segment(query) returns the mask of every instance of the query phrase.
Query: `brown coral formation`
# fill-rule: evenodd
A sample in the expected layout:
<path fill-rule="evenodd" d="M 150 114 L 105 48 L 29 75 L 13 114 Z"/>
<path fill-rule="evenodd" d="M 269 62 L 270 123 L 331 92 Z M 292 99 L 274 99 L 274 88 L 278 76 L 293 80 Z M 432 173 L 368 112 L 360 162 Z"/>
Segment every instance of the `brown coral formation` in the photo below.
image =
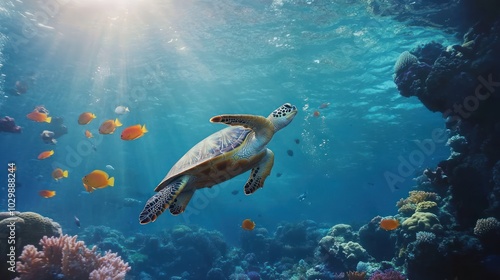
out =
<path fill-rule="evenodd" d="M 366 272 L 365 272 L 350 271 L 346 273 L 347 277 L 348 280 L 364 280 L 366 277 Z"/>
<path fill-rule="evenodd" d="M 428 212 L 437 213 L 439 209 L 437 203 L 441 199 L 437 194 L 433 192 L 417 191 L 410 191 L 409 196 L 405 199 L 401 199 L 397 202 L 396 206 L 398 207 L 398 212 L 407 217 L 411 216 L 414 212 Z"/>
<path fill-rule="evenodd" d="M 438 211 L 438 207 L 436 202 L 432 201 L 425 201 L 418 203 L 416 207 L 415 212 L 424 212 L 437 213 Z"/>

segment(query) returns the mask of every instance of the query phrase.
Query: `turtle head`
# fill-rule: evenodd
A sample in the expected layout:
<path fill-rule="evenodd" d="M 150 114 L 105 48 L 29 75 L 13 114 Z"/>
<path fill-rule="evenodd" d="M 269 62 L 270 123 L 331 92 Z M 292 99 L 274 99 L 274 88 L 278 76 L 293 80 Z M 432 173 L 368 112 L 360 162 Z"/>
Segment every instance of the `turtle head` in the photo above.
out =
<path fill-rule="evenodd" d="M 298 111 L 296 106 L 290 104 L 290 103 L 286 103 L 281 106 L 273 111 L 268 117 L 268 121 L 269 119 L 273 124 L 275 128 L 275 132 L 276 132 L 289 124 L 293 119 L 297 113 Z"/>

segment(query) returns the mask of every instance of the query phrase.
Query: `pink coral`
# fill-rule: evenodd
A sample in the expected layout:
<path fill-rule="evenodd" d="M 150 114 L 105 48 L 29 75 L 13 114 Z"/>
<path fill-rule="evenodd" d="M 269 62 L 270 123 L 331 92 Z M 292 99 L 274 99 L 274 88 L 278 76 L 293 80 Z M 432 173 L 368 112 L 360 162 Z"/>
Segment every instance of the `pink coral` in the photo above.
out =
<path fill-rule="evenodd" d="M 17 263 L 17 270 L 20 275 L 17 280 L 53 279 L 57 275 L 69 279 L 79 280 L 80 279 L 112 279 L 117 280 L 124 279 L 126 273 L 131 268 L 116 253 L 106 252 L 103 257 L 97 252 L 97 246 L 90 249 L 86 247 L 83 241 L 76 241 L 77 236 L 69 237 L 67 234 L 60 237 L 53 237 L 49 238 L 45 236 L 40 241 L 43 250 L 39 251 L 34 245 L 26 245 Z"/>
<path fill-rule="evenodd" d="M 404 275 L 397 271 L 392 269 L 388 269 L 383 271 L 377 271 L 373 273 L 369 280 L 406 280 L 406 278 Z"/>

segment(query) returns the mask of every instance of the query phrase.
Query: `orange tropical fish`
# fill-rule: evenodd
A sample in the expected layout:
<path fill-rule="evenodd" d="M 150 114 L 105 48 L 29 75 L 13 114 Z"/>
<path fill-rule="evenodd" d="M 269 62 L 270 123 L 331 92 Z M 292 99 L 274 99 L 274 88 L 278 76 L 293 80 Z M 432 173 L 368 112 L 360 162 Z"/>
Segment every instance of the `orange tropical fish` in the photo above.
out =
<path fill-rule="evenodd" d="M 92 138 L 93 137 L 92 133 L 88 130 L 85 131 L 85 136 L 88 138 Z"/>
<path fill-rule="evenodd" d="M 245 219 L 244 221 L 243 219 L 242 225 L 241 227 L 246 230 L 253 230 L 255 227 L 255 223 L 249 219 Z"/>
<path fill-rule="evenodd" d="M 398 228 L 400 224 L 398 220 L 390 218 L 385 218 L 387 219 L 382 219 L 380 222 L 380 228 L 381 228 L 388 231 L 394 230 Z"/>
<path fill-rule="evenodd" d="M 45 122 L 50 123 L 52 118 L 47 116 L 47 114 L 36 111 L 30 112 L 27 116 L 28 119 L 38 122 Z"/>
<path fill-rule="evenodd" d="M 320 112 L 318 111 L 314 111 L 313 116 L 315 117 L 319 117 L 320 116 Z"/>
<path fill-rule="evenodd" d="M 102 134 L 111 134 L 115 131 L 116 127 L 122 126 L 122 125 L 118 119 L 114 120 L 108 120 L 102 123 L 100 127 L 99 128 L 99 133 Z"/>
<path fill-rule="evenodd" d="M 54 154 L 54 150 L 49 150 L 51 151 L 45 151 L 41 153 L 38 155 L 38 159 L 41 160 L 45 159 L 53 155 Z"/>
<path fill-rule="evenodd" d="M 80 115 L 78 119 L 78 123 L 81 125 L 85 125 L 89 123 L 95 118 L 96 118 L 96 115 L 90 112 L 85 112 L 81 114 Z"/>
<path fill-rule="evenodd" d="M 62 169 L 58 168 L 56 168 L 52 173 L 52 177 L 56 180 L 62 179 L 63 178 L 67 178 L 68 176 L 68 172 L 67 170 L 63 171 Z"/>
<path fill-rule="evenodd" d="M 121 134 L 121 139 L 124 140 L 134 140 L 141 137 L 146 133 L 148 132 L 144 124 L 141 128 L 141 125 L 139 124 L 137 125 L 131 126 L 124 129 Z"/>
<path fill-rule="evenodd" d="M 41 190 L 40 192 L 39 190 L 39 195 L 45 198 L 50 198 L 56 195 L 56 191 L 50 190 Z"/>
<path fill-rule="evenodd" d="M 110 178 L 108 174 L 106 172 L 99 170 L 95 170 L 90 173 L 82 178 L 83 185 L 87 192 L 93 192 L 95 189 L 104 188 L 108 186 L 114 187 L 114 177 Z"/>

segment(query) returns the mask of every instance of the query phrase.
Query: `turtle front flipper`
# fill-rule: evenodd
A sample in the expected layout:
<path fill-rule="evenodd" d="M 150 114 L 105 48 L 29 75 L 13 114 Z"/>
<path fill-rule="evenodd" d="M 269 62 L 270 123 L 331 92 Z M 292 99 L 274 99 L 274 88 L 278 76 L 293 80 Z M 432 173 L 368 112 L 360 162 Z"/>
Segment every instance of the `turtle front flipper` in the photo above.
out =
<path fill-rule="evenodd" d="M 175 216 L 180 214 L 184 212 L 195 191 L 193 190 L 191 191 L 187 191 L 180 193 L 177 197 L 169 207 L 170 213 Z"/>
<path fill-rule="evenodd" d="M 221 115 L 215 116 L 210 119 L 210 122 L 215 123 L 223 123 L 232 126 L 241 126 L 252 129 L 260 137 L 264 137 L 270 140 L 274 133 L 274 127 L 271 121 L 264 117 L 260 116 L 252 115 L 236 114 L 234 115 Z"/>
<path fill-rule="evenodd" d="M 246 195 L 250 195 L 258 189 L 262 187 L 266 178 L 270 175 L 274 162 L 274 153 L 270 149 L 266 149 L 266 154 L 261 160 L 256 167 L 254 167 L 251 171 L 250 177 L 244 187 L 244 191 Z"/>
<path fill-rule="evenodd" d="M 189 180 L 189 176 L 182 176 L 177 179 L 173 181 L 167 186 L 161 190 L 153 196 L 147 201 L 145 206 L 140 215 L 139 220 L 141 224 L 146 224 L 155 221 L 159 215 L 161 215 L 174 201 L 181 193 L 184 188 Z"/>

